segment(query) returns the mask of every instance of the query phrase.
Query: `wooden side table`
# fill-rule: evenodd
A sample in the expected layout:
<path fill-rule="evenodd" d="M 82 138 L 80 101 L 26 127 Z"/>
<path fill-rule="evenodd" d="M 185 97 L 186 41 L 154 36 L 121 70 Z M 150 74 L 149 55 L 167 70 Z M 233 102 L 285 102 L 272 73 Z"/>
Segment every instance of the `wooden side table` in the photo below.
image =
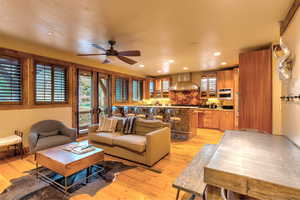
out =
<path fill-rule="evenodd" d="M 23 159 L 24 152 L 23 145 L 23 132 L 16 130 L 14 135 L 9 136 L 0 138 L 0 147 L 7 147 L 7 151 L 9 151 L 9 148 L 12 146 L 14 146 L 14 154 L 16 157 L 17 151 L 18 151 L 21 156 L 21 159 Z"/>

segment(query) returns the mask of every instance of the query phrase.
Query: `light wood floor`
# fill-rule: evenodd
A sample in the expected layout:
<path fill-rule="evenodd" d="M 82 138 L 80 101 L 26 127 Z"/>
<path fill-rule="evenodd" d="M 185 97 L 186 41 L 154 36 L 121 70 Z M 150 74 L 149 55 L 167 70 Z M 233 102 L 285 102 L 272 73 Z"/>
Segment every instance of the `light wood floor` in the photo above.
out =
<path fill-rule="evenodd" d="M 101 190 L 99 190 L 95 196 L 90 196 L 86 194 L 73 197 L 72 200 L 151 200 L 156 199 L 163 200 L 174 200 L 176 196 L 176 189 L 172 188 L 172 183 L 181 172 L 192 159 L 195 154 L 202 148 L 204 144 L 215 144 L 219 142 L 223 133 L 215 130 L 202 129 L 198 129 L 198 135 L 185 142 L 172 142 L 171 153 L 153 167 L 162 171 L 162 173 L 160 174 L 150 171 L 142 167 L 139 167 L 129 170 L 120 173 L 115 181 Z M 35 167 L 32 156 L 28 156 L 22 160 L 18 158 L 13 158 L 0 161 L 0 192 L 10 185 L 10 180 L 27 174 L 23 173 Z M 110 156 L 105 156 L 105 160 L 121 160 Z M 188 195 L 182 192 L 180 199 L 187 199 Z M 137 164 L 122 160 L 123 163 L 131 165 L 135 165 Z"/>

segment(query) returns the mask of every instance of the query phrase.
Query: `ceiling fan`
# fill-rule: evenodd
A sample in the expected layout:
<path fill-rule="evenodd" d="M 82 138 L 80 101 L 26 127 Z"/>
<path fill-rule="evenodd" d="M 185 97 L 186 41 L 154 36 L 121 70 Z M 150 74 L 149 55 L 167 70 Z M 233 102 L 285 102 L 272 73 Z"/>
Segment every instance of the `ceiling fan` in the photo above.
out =
<path fill-rule="evenodd" d="M 124 56 L 140 56 L 141 54 L 142 53 L 138 50 L 123 51 L 119 51 L 115 50 L 113 46 L 117 43 L 113 40 L 109 40 L 108 43 L 110 44 L 110 48 L 108 49 L 106 49 L 97 44 L 92 44 L 92 46 L 105 52 L 106 53 L 94 54 L 77 54 L 77 56 L 94 56 L 103 55 L 110 56 L 114 56 L 126 63 L 132 65 L 138 62 L 136 61 L 131 59 Z M 107 57 L 103 62 L 103 64 L 106 64 L 111 62 Z"/>

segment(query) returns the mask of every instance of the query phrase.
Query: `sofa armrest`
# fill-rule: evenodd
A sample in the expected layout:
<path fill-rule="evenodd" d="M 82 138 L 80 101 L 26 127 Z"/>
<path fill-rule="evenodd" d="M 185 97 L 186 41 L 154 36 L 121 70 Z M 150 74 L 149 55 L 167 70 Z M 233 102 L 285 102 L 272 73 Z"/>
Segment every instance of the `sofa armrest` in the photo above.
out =
<path fill-rule="evenodd" d="M 146 134 L 146 149 L 147 165 L 151 166 L 161 159 L 164 156 L 170 152 L 171 144 L 171 133 L 170 128 L 166 127 Z"/>
<path fill-rule="evenodd" d="M 65 127 L 62 129 L 61 130 L 61 134 L 65 135 L 71 138 L 73 142 L 74 141 L 76 140 L 76 134 L 77 132 L 75 128 L 71 128 Z"/>
<path fill-rule="evenodd" d="M 32 153 L 33 153 L 35 148 L 37 144 L 38 138 L 39 136 L 37 132 L 30 132 L 28 137 L 29 147 L 29 152 Z"/>
<path fill-rule="evenodd" d="M 88 133 L 95 133 L 99 127 L 99 124 L 93 124 L 89 126 L 88 129 Z"/>

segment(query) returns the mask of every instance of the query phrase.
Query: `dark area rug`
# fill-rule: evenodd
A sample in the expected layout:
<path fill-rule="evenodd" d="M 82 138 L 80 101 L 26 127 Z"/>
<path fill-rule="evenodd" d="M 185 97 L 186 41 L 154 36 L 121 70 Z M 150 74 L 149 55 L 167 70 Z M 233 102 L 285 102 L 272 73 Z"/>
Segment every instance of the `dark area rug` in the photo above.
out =
<path fill-rule="evenodd" d="M 93 196 L 100 190 L 114 181 L 119 173 L 123 171 L 135 168 L 135 166 L 130 166 L 126 165 L 121 162 L 109 161 L 105 161 L 98 164 L 97 166 L 102 167 L 103 171 L 99 174 L 92 176 L 87 184 L 83 182 L 73 187 L 69 191 L 70 195 L 66 196 L 63 193 L 47 183 L 41 180 L 37 180 L 35 170 L 27 171 L 28 175 L 12 180 L 12 185 L 5 189 L 0 195 L 0 200 L 55 200 L 68 199 L 75 195 L 82 194 L 88 194 Z M 38 170 L 60 183 L 64 184 L 64 178 L 61 176 L 45 168 L 41 168 Z M 68 178 L 68 184 L 71 184 L 82 178 L 86 176 L 87 170 L 83 170 Z M 93 167 L 91 171 L 95 171 L 97 167 Z"/>

